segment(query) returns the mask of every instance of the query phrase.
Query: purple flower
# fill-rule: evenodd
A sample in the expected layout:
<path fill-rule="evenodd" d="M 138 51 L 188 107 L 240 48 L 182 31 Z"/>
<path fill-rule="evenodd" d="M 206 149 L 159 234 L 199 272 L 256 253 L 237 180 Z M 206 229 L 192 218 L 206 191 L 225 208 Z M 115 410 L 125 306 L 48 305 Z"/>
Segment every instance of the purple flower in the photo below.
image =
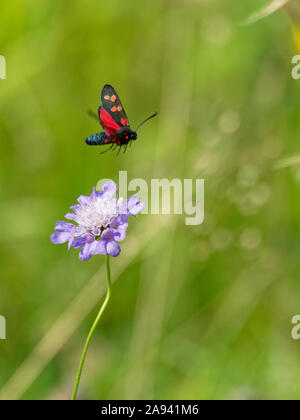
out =
<path fill-rule="evenodd" d="M 68 249 L 72 246 L 76 249 L 80 249 L 79 258 L 84 261 L 89 260 L 93 254 L 108 254 L 116 258 L 120 253 L 120 247 L 118 243 L 124 240 L 126 235 L 128 216 L 134 216 L 140 212 L 145 208 L 145 203 L 140 202 L 138 197 L 132 196 L 124 203 L 123 198 L 116 198 L 117 188 L 117 184 L 111 181 L 105 183 L 101 192 L 96 192 L 94 187 L 91 196 L 81 195 L 78 199 L 78 204 L 71 207 L 72 211 L 66 214 L 65 218 L 76 223 L 77 225 L 63 221 L 56 222 L 55 231 L 51 236 L 51 241 L 56 244 L 68 242 Z"/>

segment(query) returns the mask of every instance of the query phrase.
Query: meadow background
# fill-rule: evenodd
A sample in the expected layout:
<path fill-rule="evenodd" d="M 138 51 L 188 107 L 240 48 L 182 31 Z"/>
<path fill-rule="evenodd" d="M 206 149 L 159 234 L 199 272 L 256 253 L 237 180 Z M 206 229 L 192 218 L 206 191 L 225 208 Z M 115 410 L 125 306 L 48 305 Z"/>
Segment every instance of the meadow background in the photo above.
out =
<path fill-rule="evenodd" d="M 0 7 L 0 53 L 7 59 L 7 80 L 0 80 L 0 265 L 1 269 L 0 312 L 7 320 L 7 340 L 0 342 L 0 399 L 66 399 L 70 397 L 82 347 L 104 292 L 105 283 L 104 258 L 98 255 L 87 262 L 79 262 L 77 250 L 68 252 L 65 245 L 54 246 L 49 239 L 57 220 L 61 219 L 80 194 L 89 193 L 100 178 L 118 179 L 118 170 L 128 170 L 128 178 L 205 178 L 205 222 L 200 226 L 185 226 L 183 216 L 141 216 L 131 221 L 120 257 L 112 261 L 113 292 L 110 304 L 91 343 L 79 391 L 79 397 L 89 399 L 298 399 L 300 394 L 300 343 L 291 339 L 291 318 L 300 312 L 300 166 L 280 163 L 284 158 L 300 154 L 299 82 L 291 78 L 291 57 L 297 53 L 290 19 L 282 11 L 247 27 L 240 24 L 267 2 L 262 0 L 173 0 L 129 1 L 3 0 Z M 99 124 L 87 116 L 87 108 L 96 109 L 99 104 L 101 87 L 108 82 L 117 89 L 133 127 L 157 108 L 160 116 L 144 126 L 129 153 L 98 155 L 99 149 L 85 146 L 84 137 L 99 131 Z"/>

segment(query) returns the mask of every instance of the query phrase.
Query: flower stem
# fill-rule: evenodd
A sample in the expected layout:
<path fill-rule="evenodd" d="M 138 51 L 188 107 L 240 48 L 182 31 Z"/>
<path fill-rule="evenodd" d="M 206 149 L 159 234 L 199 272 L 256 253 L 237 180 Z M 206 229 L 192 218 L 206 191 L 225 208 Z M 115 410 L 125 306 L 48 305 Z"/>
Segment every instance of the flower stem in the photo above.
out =
<path fill-rule="evenodd" d="M 72 396 L 72 400 L 76 399 L 77 392 L 79 385 L 80 380 L 82 371 L 86 356 L 89 344 L 93 334 L 98 324 L 107 305 L 111 295 L 111 280 L 110 271 L 109 256 L 107 253 L 106 258 L 107 283 L 107 290 L 105 299 L 92 326 L 88 335 L 82 354 L 77 374 L 76 378 L 73 392 Z"/>

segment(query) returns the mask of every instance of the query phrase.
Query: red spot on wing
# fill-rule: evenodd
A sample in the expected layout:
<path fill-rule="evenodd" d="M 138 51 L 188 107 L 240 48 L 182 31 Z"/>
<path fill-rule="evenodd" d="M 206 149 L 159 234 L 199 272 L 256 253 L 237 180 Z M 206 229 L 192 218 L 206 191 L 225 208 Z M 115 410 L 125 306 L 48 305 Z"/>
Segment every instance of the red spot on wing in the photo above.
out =
<path fill-rule="evenodd" d="M 113 94 L 110 99 L 112 102 L 115 102 L 117 98 L 116 95 Z"/>
<path fill-rule="evenodd" d="M 121 124 L 124 126 L 128 126 L 129 125 L 127 117 L 126 119 L 122 118 L 121 119 Z"/>
<path fill-rule="evenodd" d="M 117 107 L 113 106 L 111 109 L 112 112 L 116 112 L 117 111 Z"/>
<path fill-rule="evenodd" d="M 108 136 L 115 135 L 116 133 L 120 127 L 114 120 L 110 114 L 102 107 L 100 107 L 99 112 L 99 117 L 101 124 L 103 128 L 106 132 Z"/>

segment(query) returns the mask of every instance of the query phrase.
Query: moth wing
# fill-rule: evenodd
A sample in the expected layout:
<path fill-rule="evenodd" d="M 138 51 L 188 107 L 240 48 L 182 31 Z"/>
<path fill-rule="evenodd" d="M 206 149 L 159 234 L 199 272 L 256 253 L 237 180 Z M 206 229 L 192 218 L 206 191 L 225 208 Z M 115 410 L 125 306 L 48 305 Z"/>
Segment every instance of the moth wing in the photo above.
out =
<path fill-rule="evenodd" d="M 119 126 L 119 128 L 126 126 L 129 126 L 129 122 L 125 111 L 120 100 L 118 95 L 115 90 L 111 85 L 105 85 L 102 90 L 101 97 L 102 106 L 110 115 L 113 119 Z"/>
<path fill-rule="evenodd" d="M 116 136 L 118 131 L 121 127 L 112 117 L 107 111 L 104 107 L 99 107 L 99 119 L 101 124 L 107 135 L 108 136 Z"/>

